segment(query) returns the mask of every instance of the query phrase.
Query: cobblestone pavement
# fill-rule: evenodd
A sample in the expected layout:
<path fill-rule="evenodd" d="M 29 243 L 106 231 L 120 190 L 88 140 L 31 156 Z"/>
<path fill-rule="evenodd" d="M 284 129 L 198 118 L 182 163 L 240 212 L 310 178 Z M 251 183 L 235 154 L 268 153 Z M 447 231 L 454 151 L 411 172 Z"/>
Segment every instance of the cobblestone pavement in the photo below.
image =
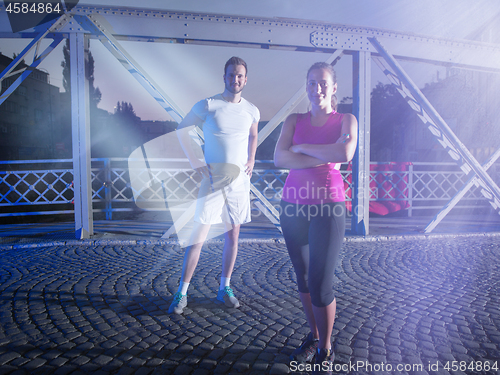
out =
<path fill-rule="evenodd" d="M 222 244 L 215 242 L 205 246 L 189 294 L 189 304 L 184 316 L 169 316 L 166 312 L 178 285 L 184 249 L 174 244 L 160 246 L 115 244 L 27 246 L 0 250 L 0 374 L 211 374 L 224 373 L 281 374 L 303 369 L 289 362 L 288 356 L 307 334 L 306 322 L 297 297 L 293 271 L 284 244 L 275 241 L 242 243 L 231 285 L 242 303 L 241 309 L 229 309 L 216 303 L 215 296 L 219 281 Z M 363 242 L 350 241 L 345 244 L 336 273 L 337 315 L 333 336 L 336 355 L 335 369 L 344 374 L 446 374 L 499 373 L 492 368 L 500 365 L 500 236 L 459 237 Z"/>

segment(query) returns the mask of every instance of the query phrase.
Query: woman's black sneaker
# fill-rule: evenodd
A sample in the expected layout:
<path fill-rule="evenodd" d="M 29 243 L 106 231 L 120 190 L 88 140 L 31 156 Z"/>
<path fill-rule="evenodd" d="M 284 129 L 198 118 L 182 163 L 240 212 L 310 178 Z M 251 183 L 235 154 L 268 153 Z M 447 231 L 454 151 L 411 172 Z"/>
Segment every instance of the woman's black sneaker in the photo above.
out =
<path fill-rule="evenodd" d="M 314 369 L 313 374 L 333 374 L 333 366 L 335 355 L 332 349 L 317 349 L 315 357 L 315 363 L 313 369 Z"/>
<path fill-rule="evenodd" d="M 309 334 L 303 343 L 299 347 L 294 350 L 290 356 L 290 360 L 299 362 L 304 363 L 312 361 L 316 353 L 318 345 L 318 339 L 314 339 L 312 333 Z"/>

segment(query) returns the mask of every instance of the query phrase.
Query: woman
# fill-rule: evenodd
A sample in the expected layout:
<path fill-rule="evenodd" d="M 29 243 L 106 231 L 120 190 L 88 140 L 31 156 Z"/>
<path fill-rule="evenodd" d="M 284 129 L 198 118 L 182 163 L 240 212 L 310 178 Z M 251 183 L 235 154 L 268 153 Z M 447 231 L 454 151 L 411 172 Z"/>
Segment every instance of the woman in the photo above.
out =
<path fill-rule="evenodd" d="M 315 63 L 307 73 L 307 93 L 312 109 L 306 114 L 293 113 L 285 120 L 280 137 L 276 146 L 274 161 L 276 166 L 290 169 L 283 191 L 280 220 L 286 244 L 297 278 L 299 294 L 311 332 L 299 348 L 295 349 L 290 358 L 295 361 L 308 362 L 314 358 L 317 365 L 333 364 L 334 356 L 331 345 L 331 336 L 335 317 L 336 303 L 333 288 L 334 271 L 345 233 L 345 194 L 343 182 L 339 169 L 341 163 L 350 161 L 354 154 L 357 142 L 357 120 L 352 114 L 340 114 L 336 112 L 336 92 L 337 88 L 336 75 L 331 65 L 324 63 Z"/>

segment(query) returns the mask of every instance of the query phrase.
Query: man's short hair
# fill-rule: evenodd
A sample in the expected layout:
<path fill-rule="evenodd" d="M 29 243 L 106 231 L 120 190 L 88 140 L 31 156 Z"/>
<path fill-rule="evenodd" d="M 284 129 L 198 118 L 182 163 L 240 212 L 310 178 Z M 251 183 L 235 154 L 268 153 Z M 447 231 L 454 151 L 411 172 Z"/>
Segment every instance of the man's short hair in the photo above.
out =
<path fill-rule="evenodd" d="M 227 67 L 230 65 L 243 65 L 245 68 L 245 75 L 246 75 L 248 71 L 246 62 L 242 59 L 238 57 L 234 56 L 233 55 L 226 63 L 224 69 L 224 73 L 225 75 L 227 71 Z"/>

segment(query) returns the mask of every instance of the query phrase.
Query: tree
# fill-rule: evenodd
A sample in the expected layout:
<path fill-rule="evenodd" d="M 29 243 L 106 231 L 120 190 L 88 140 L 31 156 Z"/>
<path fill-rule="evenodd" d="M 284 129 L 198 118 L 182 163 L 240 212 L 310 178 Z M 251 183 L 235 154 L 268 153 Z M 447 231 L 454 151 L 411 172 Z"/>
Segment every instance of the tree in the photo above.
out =
<path fill-rule="evenodd" d="M 63 89 L 64 87 L 66 93 L 70 93 L 71 89 L 70 67 L 70 52 L 69 39 L 66 39 L 66 43 L 64 47 L 63 48 L 63 54 L 64 60 L 60 63 L 63 68 Z"/>
<path fill-rule="evenodd" d="M 22 59 L 19 63 L 18 65 L 26 65 L 25 60 L 26 59 Z M 15 60 L 19 54 L 13 53 L 13 59 Z"/>
<path fill-rule="evenodd" d="M 98 103 L 101 101 L 102 95 L 99 88 L 94 86 L 95 77 L 94 76 L 94 66 L 95 62 L 91 52 L 89 51 L 88 61 L 87 61 L 85 69 L 86 78 L 89 82 L 89 96 L 91 107 L 97 107 Z M 63 68 L 63 86 L 67 94 L 71 92 L 70 54 L 70 48 L 69 39 L 66 39 L 66 43 L 63 48 L 63 52 L 64 60 L 60 63 Z"/>
<path fill-rule="evenodd" d="M 85 70 L 86 77 L 89 81 L 89 105 L 92 145 L 92 153 L 97 150 L 101 149 L 105 150 L 104 140 L 106 139 L 106 135 L 102 133 L 106 125 L 107 117 L 108 113 L 98 108 L 97 106 L 101 100 L 102 95 L 99 89 L 94 86 L 95 82 L 94 73 L 94 58 L 89 50 L 88 62 L 87 60 Z M 72 145 L 71 126 L 71 94 L 70 49 L 69 38 L 63 48 L 63 61 L 60 63 L 63 68 L 63 87 L 65 91 L 61 96 L 62 106 L 61 121 L 66 125 L 62 128 L 65 130 L 65 134 L 61 136 L 63 140 L 62 142 L 66 144 L 68 150 L 70 150 Z"/>
<path fill-rule="evenodd" d="M 408 104 L 398 91 L 394 85 L 390 84 L 383 85 L 380 81 L 372 91 L 371 96 L 371 131 L 370 158 L 374 161 L 398 161 L 405 158 L 404 152 L 406 151 L 405 142 L 409 135 L 408 133 L 409 129 L 408 125 L 414 113 Z"/>
<path fill-rule="evenodd" d="M 113 117 L 113 124 L 112 128 L 113 136 L 110 140 L 110 144 L 112 144 L 114 148 L 115 156 L 128 156 L 131 151 L 136 147 L 138 147 L 143 143 L 144 139 L 140 125 L 141 119 L 136 114 L 131 103 L 122 101 L 117 103 Z"/>
<path fill-rule="evenodd" d="M 125 119 L 127 119 L 134 123 L 139 120 L 140 122 L 140 119 L 136 114 L 131 103 L 126 102 L 122 101 L 121 103 L 117 101 L 117 103 L 114 114 L 119 117 Z"/>

